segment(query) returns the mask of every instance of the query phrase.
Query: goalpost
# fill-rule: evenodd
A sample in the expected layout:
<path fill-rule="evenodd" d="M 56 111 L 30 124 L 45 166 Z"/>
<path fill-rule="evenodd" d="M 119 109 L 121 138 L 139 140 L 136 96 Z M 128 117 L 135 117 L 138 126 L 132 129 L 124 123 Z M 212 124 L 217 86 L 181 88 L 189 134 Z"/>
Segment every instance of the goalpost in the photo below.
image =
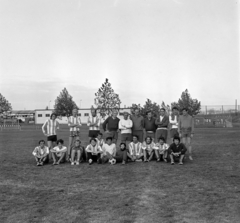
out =
<path fill-rule="evenodd" d="M 3 123 L 0 124 L 1 131 L 6 130 L 12 130 L 14 129 L 22 131 L 21 130 L 21 126 L 18 119 L 14 119 L 8 120 L 10 119 L 5 119 L 4 118 Z"/>

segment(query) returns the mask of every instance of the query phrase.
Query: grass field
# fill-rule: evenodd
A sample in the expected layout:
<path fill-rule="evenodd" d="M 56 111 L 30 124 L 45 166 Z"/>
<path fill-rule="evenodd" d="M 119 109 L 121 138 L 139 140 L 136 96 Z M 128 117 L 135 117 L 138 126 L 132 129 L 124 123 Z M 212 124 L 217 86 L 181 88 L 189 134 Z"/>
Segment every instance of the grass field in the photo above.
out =
<path fill-rule="evenodd" d="M 124 166 L 118 164 L 114 166 L 108 165 L 99 165 L 95 164 L 90 166 L 86 163 L 76 166 L 72 166 L 68 163 L 57 166 L 48 165 L 41 167 L 37 167 L 31 153 L 40 138 L 44 138 L 40 130 L 23 127 L 23 131 L 0 131 L 0 155 L 1 159 L 0 170 L 0 223 L 36 223 L 40 222 L 65 223 L 73 222 L 78 223 L 90 222 L 95 223 L 132 223 L 151 222 L 155 223 L 174 222 L 180 223 L 184 222 L 189 223 L 218 223 L 223 222 L 240 223 L 240 129 L 197 129 L 193 143 L 194 153 L 194 162 L 187 160 L 183 166 L 152 162 L 148 163 L 129 163 Z M 58 138 L 63 138 L 67 144 L 68 133 L 66 129 L 59 132 Z M 82 133 L 83 144 L 87 144 L 87 130 Z"/>

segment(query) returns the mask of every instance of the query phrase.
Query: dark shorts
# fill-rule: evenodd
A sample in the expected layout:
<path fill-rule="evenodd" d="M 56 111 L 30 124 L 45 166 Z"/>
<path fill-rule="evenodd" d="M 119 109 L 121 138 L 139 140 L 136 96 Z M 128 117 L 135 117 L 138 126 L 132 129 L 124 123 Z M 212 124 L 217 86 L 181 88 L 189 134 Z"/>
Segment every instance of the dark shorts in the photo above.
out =
<path fill-rule="evenodd" d="M 124 133 L 122 134 L 121 135 L 121 141 L 124 142 L 128 141 L 131 142 L 132 140 L 132 134 L 130 133 Z"/>
<path fill-rule="evenodd" d="M 142 143 L 143 141 L 143 130 L 133 130 L 132 136 L 133 135 L 139 136 L 138 137 L 138 141 Z"/>
<path fill-rule="evenodd" d="M 70 131 L 70 135 L 68 136 L 73 137 L 75 137 L 80 136 L 80 132 L 78 131 Z"/>
<path fill-rule="evenodd" d="M 159 137 L 164 137 L 166 143 L 167 139 L 168 131 L 167 129 L 157 129 L 156 132 L 156 143 L 159 139 Z"/>
<path fill-rule="evenodd" d="M 174 128 L 170 130 L 170 137 L 173 138 L 176 136 L 179 136 L 178 129 L 176 128 Z"/>
<path fill-rule="evenodd" d="M 57 135 L 52 135 L 47 137 L 47 141 L 56 142 L 57 140 Z"/>
<path fill-rule="evenodd" d="M 97 138 L 98 133 L 100 133 L 100 130 L 89 130 L 89 132 L 88 137 L 95 138 Z"/>

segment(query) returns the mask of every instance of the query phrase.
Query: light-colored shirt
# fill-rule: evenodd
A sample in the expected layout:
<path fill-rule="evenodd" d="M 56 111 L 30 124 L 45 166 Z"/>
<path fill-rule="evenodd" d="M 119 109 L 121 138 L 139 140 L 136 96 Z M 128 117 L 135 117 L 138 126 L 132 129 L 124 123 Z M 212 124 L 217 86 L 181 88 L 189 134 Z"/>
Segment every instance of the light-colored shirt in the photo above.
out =
<path fill-rule="evenodd" d="M 171 116 L 169 116 L 169 121 L 171 125 L 172 130 L 173 129 L 177 129 L 178 127 L 178 120 L 176 115 L 175 115 L 173 120 Z"/>
<path fill-rule="evenodd" d="M 57 146 L 55 147 L 52 149 L 51 148 L 51 152 L 54 152 L 59 158 L 62 154 L 63 153 L 67 152 L 67 147 L 63 146 L 61 147 L 63 148 L 60 148 Z"/>
<path fill-rule="evenodd" d="M 100 145 L 101 149 L 104 143 L 104 139 L 99 140 L 98 138 L 95 138 L 97 142 L 97 143 L 99 147 Z"/>
<path fill-rule="evenodd" d="M 112 155 L 115 155 L 116 153 L 116 146 L 113 142 L 111 145 L 109 145 L 105 143 L 102 148 L 103 151 L 103 155 L 106 155 L 107 152 Z"/>
<path fill-rule="evenodd" d="M 182 131 L 187 129 L 187 131 L 188 131 L 192 134 L 194 134 L 194 121 L 193 117 L 188 114 L 187 115 L 183 116 L 185 115 L 182 115 L 179 117 L 178 128 L 179 133 L 183 132 Z"/>
<path fill-rule="evenodd" d="M 89 126 L 89 130 L 99 130 L 100 124 L 100 120 L 97 116 L 93 117 L 94 116 L 89 116 L 87 124 L 87 126 Z M 90 126 L 92 124 L 97 124 L 94 126 Z"/>
<path fill-rule="evenodd" d="M 136 143 L 132 142 L 128 145 L 129 147 L 129 151 L 130 155 L 138 156 L 143 154 L 142 147 L 142 143 L 140 142 Z"/>
<path fill-rule="evenodd" d="M 144 141 L 142 145 L 142 149 L 145 150 L 150 154 L 155 148 L 155 143 L 153 142 L 149 144 L 148 144 Z"/>
<path fill-rule="evenodd" d="M 102 152 L 102 151 L 101 147 L 97 144 L 94 146 L 91 144 L 89 144 L 86 148 L 86 152 L 89 152 L 93 154 L 97 154 Z"/>
<path fill-rule="evenodd" d="M 160 143 L 156 143 L 155 145 L 155 149 L 159 150 L 159 153 L 162 154 L 166 151 L 168 150 L 169 146 L 167 143 L 164 143 L 162 146 Z"/>
<path fill-rule="evenodd" d="M 39 146 L 35 147 L 35 148 L 32 153 L 34 156 L 38 157 L 49 154 L 49 148 L 46 146 L 45 145 L 42 149 L 40 146 Z"/>
<path fill-rule="evenodd" d="M 50 136 L 58 134 L 56 133 L 57 131 L 55 130 L 59 129 L 59 122 L 56 120 L 49 119 L 47 120 L 46 120 L 42 127 L 42 130 L 45 135 L 46 131 L 45 133 L 45 127 L 47 127 L 47 135 Z"/>
<path fill-rule="evenodd" d="M 77 117 L 71 116 L 70 116 L 68 120 L 68 126 L 72 125 L 70 124 L 81 125 L 81 121 L 80 117 L 76 116 Z M 70 127 L 70 131 L 80 131 L 80 128 L 78 127 Z"/>
<path fill-rule="evenodd" d="M 130 134 L 132 133 L 131 127 L 132 129 L 133 124 L 132 120 L 128 119 L 127 120 L 123 119 L 122 118 L 119 122 L 119 129 L 121 130 L 121 134 L 131 133 Z"/>

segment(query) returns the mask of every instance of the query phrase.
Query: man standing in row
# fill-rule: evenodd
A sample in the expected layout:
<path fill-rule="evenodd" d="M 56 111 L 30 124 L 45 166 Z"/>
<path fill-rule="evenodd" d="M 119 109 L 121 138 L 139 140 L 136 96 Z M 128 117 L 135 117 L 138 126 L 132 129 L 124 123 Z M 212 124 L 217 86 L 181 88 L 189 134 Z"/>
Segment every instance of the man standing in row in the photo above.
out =
<path fill-rule="evenodd" d="M 144 126 L 145 136 L 144 138 L 148 137 L 148 136 L 152 138 L 153 139 L 155 139 L 155 134 L 156 128 L 155 119 L 156 118 L 152 117 L 152 113 L 151 111 L 147 111 L 146 113 L 147 117 L 144 119 L 143 128 Z"/>
<path fill-rule="evenodd" d="M 106 138 L 108 137 L 112 137 L 113 141 L 113 143 L 115 143 L 116 145 L 118 138 L 118 133 L 119 123 L 120 119 L 117 117 L 118 113 L 117 111 L 113 111 L 112 116 L 110 116 L 104 121 L 102 125 L 103 129 L 106 133 Z"/>
<path fill-rule="evenodd" d="M 96 114 L 96 110 L 94 109 L 92 109 L 91 112 L 91 117 L 89 116 L 87 124 L 88 127 L 89 125 L 89 132 L 88 137 L 89 135 L 89 140 L 93 138 L 96 138 L 97 137 L 99 132 L 100 132 L 100 120 L 97 116 Z"/>
<path fill-rule="evenodd" d="M 138 136 L 138 140 L 141 142 L 143 142 L 143 134 L 144 122 L 144 118 L 141 116 L 138 108 L 137 107 L 134 111 L 134 114 L 130 116 L 130 120 L 131 119 L 133 123 L 132 132 L 133 130 L 132 135 Z"/>
<path fill-rule="evenodd" d="M 166 109 L 162 108 L 160 110 L 160 115 L 158 119 L 156 119 L 155 123 L 157 126 L 155 141 L 157 142 L 159 138 L 160 137 L 164 137 L 165 141 L 167 142 L 168 131 L 169 117 L 165 115 L 165 110 Z"/>

